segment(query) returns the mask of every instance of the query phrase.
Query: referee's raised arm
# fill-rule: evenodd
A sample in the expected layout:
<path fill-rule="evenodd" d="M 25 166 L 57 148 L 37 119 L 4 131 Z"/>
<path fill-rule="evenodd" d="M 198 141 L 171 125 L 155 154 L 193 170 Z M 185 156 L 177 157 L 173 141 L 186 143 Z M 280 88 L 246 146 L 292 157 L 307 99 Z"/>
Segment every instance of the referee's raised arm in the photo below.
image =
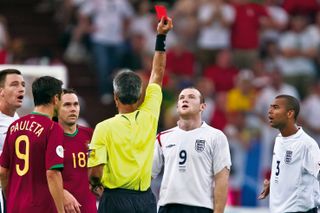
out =
<path fill-rule="evenodd" d="M 152 68 L 151 75 L 149 80 L 149 84 L 154 83 L 155 83 L 161 86 L 165 69 L 166 62 L 165 43 L 167 33 L 171 30 L 173 26 L 172 19 L 168 17 L 163 17 L 159 23 L 158 22 L 157 31 L 157 36 L 155 49 L 156 51 L 154 55 Z"/>

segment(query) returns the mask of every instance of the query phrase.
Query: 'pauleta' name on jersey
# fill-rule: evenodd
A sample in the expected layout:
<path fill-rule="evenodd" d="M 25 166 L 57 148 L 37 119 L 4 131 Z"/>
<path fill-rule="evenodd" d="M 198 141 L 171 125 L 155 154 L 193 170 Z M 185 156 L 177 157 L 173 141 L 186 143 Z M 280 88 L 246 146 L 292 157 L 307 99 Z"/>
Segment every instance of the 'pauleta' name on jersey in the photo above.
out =
<path fill-rule="evenodd" d="M 37 122 L 33 121 L 31 122 L 28 120 L 20 120 L 22 121 L 18 122 L 11 126 L 10 130 L 10 134 L 13 134 L 14 132 L 24 130 L 32 132 L 39 138 L 44 129 L 42 125 Z"/>

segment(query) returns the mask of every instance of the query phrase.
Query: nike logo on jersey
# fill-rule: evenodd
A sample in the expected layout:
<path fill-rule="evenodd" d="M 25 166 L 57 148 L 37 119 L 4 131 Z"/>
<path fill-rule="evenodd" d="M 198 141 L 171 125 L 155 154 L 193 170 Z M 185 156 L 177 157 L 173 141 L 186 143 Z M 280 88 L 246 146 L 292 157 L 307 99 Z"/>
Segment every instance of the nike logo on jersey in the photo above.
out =
<path fill-rule="evenodd" d="M 166 146 L 166 148 L 170 148 L 176 146 L 176 144 L 170 144 Z"/>

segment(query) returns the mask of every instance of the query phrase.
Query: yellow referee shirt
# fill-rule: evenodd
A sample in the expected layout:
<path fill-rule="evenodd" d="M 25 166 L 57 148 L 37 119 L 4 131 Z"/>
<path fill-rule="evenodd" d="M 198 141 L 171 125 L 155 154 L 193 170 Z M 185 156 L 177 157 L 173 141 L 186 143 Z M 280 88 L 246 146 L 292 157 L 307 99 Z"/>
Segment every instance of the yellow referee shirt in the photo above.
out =
<path fill-rule="evenodd" d="M 150 186 L 154 147 L 154 143 L 156 135 L 162 97 L 161 87 L 157 84 L 148 84 L 144 101 L 138 109 L 131 113 L 123 114 L 119 114 L 98 124 L 95 128 L 90 146 L 90 153 L 88 161 L 88 167 L 93 167 L 104 163 L 102 183 L 106 188 L 121 188 L 135 190 L 146 191 Z"/>

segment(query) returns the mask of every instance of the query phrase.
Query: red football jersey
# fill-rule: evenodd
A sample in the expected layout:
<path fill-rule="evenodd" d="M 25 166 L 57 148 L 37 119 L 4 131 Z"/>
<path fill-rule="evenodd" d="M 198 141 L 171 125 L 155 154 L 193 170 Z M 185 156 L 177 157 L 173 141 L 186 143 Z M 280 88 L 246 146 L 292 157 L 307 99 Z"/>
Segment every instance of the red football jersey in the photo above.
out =
<path fill-rule="evenodd" d="M 59 169 L 63 168 L 63 131 L 59 124 L 55 123 L 45 115 L 35 114 L 29 114 L 19 119 L 11 124 L 8 130 L 2 154 L 0 160 L 0 165 L 9 169 L 9 177 L 7 191 L 7 213 L 16 212 L 32 213 L 37 212 L 42 212 L 53 213 L 57 212 L 53 199 L 49 191 L 46 175 L 46 171 L 50 169 Z"/>
<path fill-rule="evenodd" d="M 64 168 L 62 173 L 64 185 L 64 189 L 68 190 L 77 200 L 81 205 L 81 213 L 97 213 L 96 203 L 96 199 L 94 195 L 90 192 L 89 187 L 88 172 L 87 163 L 88 145 L 91 139 L 93 132 L 92 128 L 89 128 L 78 126 L 77 131 L 73 134 L 64 134 Z"/>

